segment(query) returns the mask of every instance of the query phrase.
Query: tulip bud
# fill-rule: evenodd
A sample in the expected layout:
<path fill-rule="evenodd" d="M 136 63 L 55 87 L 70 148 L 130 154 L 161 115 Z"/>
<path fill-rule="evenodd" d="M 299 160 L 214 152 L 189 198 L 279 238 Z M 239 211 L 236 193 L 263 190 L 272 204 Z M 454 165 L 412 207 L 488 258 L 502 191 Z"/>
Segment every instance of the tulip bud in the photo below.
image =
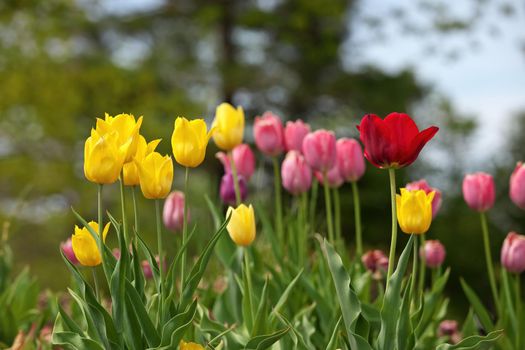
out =
<path fill-rule="evenodd" d="M 191 342 L 186 342 L 183 340 L 181 340 L 179 345 L 179 349 L 182 350 L 205 350 L 205 348 L 201 345 L 197 343 Z"/>
<path fill-rule="evenodd" d="M 266 155 L 271 156 L 276 156 L 282 153 L 284 146 L 284 132 L 282 123 L 279 117 L 271 112 L 265 112 L 262 117 L 256 117 L 254 125 L 254 136 L 255 142 L 259 150 Z"/>
<path fill-rule="evenodd" d="M 401 188 L 401 195 L 397 194 L 396 199 L 397 217 L 399 225 L 404 233 L 411 234 L 421 234 L 427 232 L 430 226 L 432 219 L 432 202 L 434 195 L 434 191 L 427 194 L 422 190 L 410 191 L 404 188 Z"/>
<path fill-rule="evenodd" d="M 362 149 L 358 141 L 354 139 L 342 138 L 337 141 L 336 145 L 337 153 L 336 160 L 337 166 L 342 177 L 349 182 L 354 182 L 360 179 L 363 175 L 365 171 L 365 163 Z"/>
<path fill-rule="evenodd" d="M 135 160 L 139 174 L 140 184 L 141 190 L 145 198 L 152 199 L 158 199 L 165 198 L 169 193 L 172 185 L 173 177 L 173 163 L 170 157 L 166 155 L 164 157 L 157 152 L 152 152 L 141 161 Z"/>
<path fill-rule="evenodd" d="M 86 227 L 81 229 L 77 226 L 75 226 L 75 231 L 71 238 L 73 251 L 76 257 L 81 264 L 85 266 L 98 266 L 102 261 L 101 255 L 95 240 Z M 87 224 L 100 236 L 98 223 L 92 221 Z M 103 230 L 102 237 L 103 241 L 105 241 L 109 228 L 110 223 L 107 223 Z"/>
<path fill-rule="evenodd" d="M 371 250 L 362 255 L 361 260 L 366 269 L 370 271 L 374 274 L 376 278 L 380 278 L 387 271 L 388 267 L 388 257 L 380 250 Z"/>
<path fill-rule="evenodd" d="M 456 344 L 460 342 L 462 337 L 461 334 L 458 329 L 458 325 L 457 321 L 453 320 L 443 320 L 439 325 L 438 332 L 438 336 L 441 337 L 449 337 L 449 341 L 453 344 Z"/>
<path fill-rule="evenodd" d="M 441 191 L 435 188 L 430 187 L 426 180 L 422 179 L 423 180 L 416 181 L 409 183 L 405 186 L 406 189 L 411 191 L 416 190 L 423 190 L 427 195 L 431 192 L 435 192 L 434 198 L 432 202 L 432 216 L 434 219 L 441 206 L 442 202 L 442 198 Z"/>
<path fill-rule="evenodd" d="M 197 119 L 190 121 L 183 117 L 177 117 L 175 122 L 171 140 L 173 152 L 176 162 L 185 167 L 197 167 L 202 163 L 205 157 L 207 145 L 212 133 L 211 129 L 208 133 L 206 124 L 203 119 Z"/>
<path fill-rule="evenodd" d="M 510 181 L 510 190 L 509 192 L 511 200 L 519 207 L 525 210 L 525 166 L 522 162 L 518 162 L 511 176 Z"/>
<path fill-rule="evenodd" d="M 233 149 L 232 152 L 233 157 L 237 173 L 242 175 L 248 182 L 255 170 L 255 157 L 251 149 L 248 144 L 240 144 Z M 230 158 L 227 153 L 221 152 L 216 153 L 216 157 L 220 160 L 224 167 L 225 173 L 231 172 L 231 162 Z"/>
<path fill-rule="evenodd" d="M 136 151 L 133 159 L 140 162 L 148 155 L 152 153 L 160 142 L 160 139 L 154 140 L 148 143 L 142 135 L 138 135 L 138 139 Z M 125 163 L 123 167 L 124 185 L 129 186 L 135 186 L 140 184 L 140 181 L 137 167 L 135 162 L 128 162 L 130 163 Z"/>
<path fill-rule="evenodd" d="M 105 134 L 101 134 L 98 130 L 92 129 L 91 136 L 86 139 L 84 150 L 84 172 L 87 179 L 93 183 L 104 184 L 112 184 L 118 179 L 124 164 L 125 158 L 127 153 L 128 147 L 119 145 L 119 134 L 115 131 Z"/>
<path fill-rule="evenodd" d="M 304 157 L 297 151 L 289 151 L 281 165 L 281 172 L 282 184 L 285 189 L 292 194 L 297 195 L 308 191 L 311 186 L 312 178 L 312 172 Z"/>
<path fill-rule="evenodd" d="M 464 199 L 469 207 L 479 212 L 484 212 L 492 208 L 495 198 L 495 187 L 493 177 L 487 173 L 479 172 L 478 173 L 468 174 L 464 178 L 462 187 Z"/>
<path fill-rule="evenodd" d="M 72 246 L 72 242 L 71 238 L 68 238 L 68 239 L 60 244 L 60 248 L 66 257 L 72 264 L 76 265 L 80 264 L 74 253 Z"/>
<path fill-rule="evenodd" d="M 255 238 L 256 234 L 256 229 L 254 212 L 252 204 L 248 206 L 241 204 L 236 208 L 230 207 L 228 208 L 227 217 L 231 217 L 226 227 L 233 242 L 240 246 L 247 246 L 251 244 Z"/>
<path fill-rule="evenodd" d="M 132 161 L 137 149 L 139 138 L 139 133 L 143 118 L 141 115 L 136 122 L 134 115 L 128 114 L 120 114 L 114 117 L 111 116 L 107 113 L 105 113 L 105 119 L 97 118 L 96 127 L 97 132 L 103 137 L 109 134 L 116 132 L 117 134 L 117 147 L 124 151 L 125 155 L 124 164 Z"/>
<path fill-rule="evenodd" d="M 519 274 L 525 271 L 525 236 L 518 234 L 514 232 L 510 232 L 505 239 L 501 251 L 501 263 L 506 270 L 510 272 Z"/>
<path fill-rule="evenodd" d="M 172 191 L 166 199 L 164 203 L 163 212 L 163 219 L 165 227 L 172 231 L 180 231 L 183 227 L 183 222 L 184 216 L 183 216 L 185 201 L 184 193 L 180 191 Z M 187 219 L 189 223 L 190 216 L 188 211 L 188 215 Z"/>
<path fill-rule="evenodd" d="M 441 266 L 446 256 L 446 252 L 445 248 L 442 243 L 437 240 L 427 240 L 424 247 L 421 247 L 420 252 L 420 256 L 425 258 L 426 265 L 430 268 L 435 268 Z"/>
<path fill-rule="evenodd" d="M 216 109 L 216 115 L 212 127 L 214 130 L 213 138 L 217 146 L 221 149 L 227 151 L 232 150 L 236 146 L 242 143 L 243 138 L 245 121 L 243 108 L 239 106 L 240 107 L 235 108 L 231 105 L 227 103 L 221 103 Z"/>
<path fill-rule="evenodd" d="M 235 191 L 233 174 L 229 173 L 225 173 L 221 179 L 220 192 L 220 196 L 222 200 L 225 204 L 232 205 L 236 205 L 236 198 Z M 248 193 L 247 185 L 245 180 L 242 175 L 238 175 L 237 178 L 241 197 L 241 201 L 246 200 Z"/>
<path fill-rule="evenodd" d="M 153 278 L 153 272 L 148 260 L 144 260 L 141 262 L 141 266 L 143 271 L 144 277 L 148 280 Z M 158 255 L 154 257 L 158 265 L 160 265 L 160 260 Z M 166 262 L 164 261 L 163 267 L 163 271 L 166 271 Z"/>
<path fill-rule="evenodd" d="M 112 253 L 115 258 L 115 259 L 119 260 L 121 256 L 121 252 L 119 248 L 113 248 L 112 251 Z"/>
<path fill-rule="evenodd" d="M 336 155 L 336 140 L 333 132 L 325 130 L 320 130 L 310 133 L 304 138 L 302 148 L 305 158 L 313 170 L 321 171 L 322 172 L 330 170 L 335 165 Z"/>
<path fill-rule="evenodd" d="M 330 169 L 326 174 L 327 182 L 329 187 L 332 188 L 337 188 L 341 186 L 344 182 L 344 180 L 337 165 L 336 165 Z M 315 175 L 318 181 L 324 186 L 325 183 L 324 174 L 316 170 Z"/>
<path fill-rule="evenodd" d="M 287 151 L 295 150 L 301 153 L 302 151 L 302 144 L 305 137 L 310 131 L 310 126 L 302 121 L 303 120 L 299 119 L 294 122 L 288 121 L 284 130 L 284 134 L 285 146 Z"/>

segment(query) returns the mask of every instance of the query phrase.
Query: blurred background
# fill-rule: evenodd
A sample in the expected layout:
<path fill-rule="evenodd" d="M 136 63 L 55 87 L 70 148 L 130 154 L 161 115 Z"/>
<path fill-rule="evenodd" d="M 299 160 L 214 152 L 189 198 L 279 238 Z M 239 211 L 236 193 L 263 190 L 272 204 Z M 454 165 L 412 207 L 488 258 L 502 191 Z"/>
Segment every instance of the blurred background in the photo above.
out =
<path fill-rule="evenodd" d="M 383 116 L 392 111 L 409 112 L 421 128 L 434 124 L 441 128 L 414 165 L 398 173 L 398 184 L 424 177 L 443 192 L 444 204 L 427 237 L 441 240 L 448 249 L 446 264 L 453 267 L 448 289 L 458 316 L 468 307 L 458 284 L 461 275 L 489 300 L 478 214 L 468 209 L 461 196 L 461 181 L 466 172 L 483 170 L 494 175 L 497 183 L 497 204 L 489 214 L 494 259 L 499 260 L 500 243 L 511 229 L 525 234 L 525 215 L 508 200 L 508 180 L 517 160 L 525 160 L 525 5 L 524 1 L 466 0 L 452 5 L 447 1 L 413 0 L 337 0 L 321 1 L 299 0 L 1 0 L 0 5 L 0 220 L 11 222 L 9 241 L 14 249 L 17 269 L 28 264 L 42 286 L 56 291 L 63 290 L 70 280 L 59 254 L 59 243 L 72 234 L 75 222 L 70 206 L 89 219 L 96 218 L 96 186 L 86 181 L 83 174 L 83 146 L 97 117 L 125 112 L 144 117 L 142 132 L 147 139 L 164 138 L 159 148 L 162 153 L 171 153 L 170 140 L 175 116 L 202 117 L 211 123 L 216 105 L 225 100 L 244 107 L 247 118 L 246 141 L 253 142 L 251 127 L 254 117 L 270 109 L 286 120 L 301 118 L 316 127 L 335 129 L 337 136 L 358 137 L 355 126 L 366 112 Z M 363 207 L 365 245 L 387 249 L 390 233 L 390 211 L 387 173 L 370 166 L 360 183 Z M 205 238 L 213 228 L 204 199 L 205 192 L 216 202 L 222 167 L 214 156 L 217 149 L 211 142 L 205 164 L 192 173 L 190 184 L 192 219 L 199 222 L 199 235 Z M 259 171 L 250 184 L 250 201 L 264 202 L 271 182 L 269 161 L 258 155 Z M 153 238 L 153 204 L 142 198 L 139 204 L 145 236 Z M 104 205 L 118 215 L 118 185 L 105 186 Z M 353 215 L 342 215 L 348 242 L 353 243 Z M 342 188 L 343 211 L 353 213 L 349 186 Z M 182 189 L 183 171 L 176 166 L 174 187 Z"/>

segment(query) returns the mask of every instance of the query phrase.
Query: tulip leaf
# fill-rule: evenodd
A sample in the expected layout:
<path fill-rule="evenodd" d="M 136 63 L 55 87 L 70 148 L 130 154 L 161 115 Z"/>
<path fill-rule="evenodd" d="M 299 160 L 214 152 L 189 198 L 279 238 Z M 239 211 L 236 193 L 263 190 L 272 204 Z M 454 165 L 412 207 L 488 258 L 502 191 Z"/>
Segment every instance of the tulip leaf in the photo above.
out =
<path fill-rule="evenodd" d="M 84 337 L 77 333 L 73 332 L 62 331 L 60 332 L 54 332 L 53 335 L 52 341 L 55 346 L 59 346 L 64 349 L 68 350 L 80 350 L 78 349 L 87 350 L 104 350 L 105 348 L 94 340 Z"/>
<path fill-rule="evenodd" d="M 191 323 L 195 315 L 197 307 L 197 300 L 194 300 L 192 304 L 183 312 L 175 316 L 168 321 L 164 326 L 162 330 L 161 346 L 178 345 L 179 341 L 181 340 L 185 330 Z"/>
<path fill-rule="evenodd" d="M 326 347 L 326 350 L 336 350 L 338 341 L 338 338 L 339 328 L 342 321 L 342 316 L 340 316 L 334 328 L 329 341 Z"/>
<path fill-rule="evenodd" d="M 60 317 L 62 322 L 62 323 L 66 325 L 68 330 L 78 334 L 81 336 L 85 337 L 85 333 L 84 332 L 76 322 L 72 320 L 59 303 L 57 302 L 58 311 L 59 313 L 58 317 Z"/>
<path fill-rule="evenodd" d="M 486 331 L 490 331 L 494 330 L 494 325 L 488 312 L 476 294 L 466 282 L 466 281 L 461 278 L 460 281 L 464 292 L 480 322 Z"/>
<path fill-rule="evenodd" d="M 251 331 L 251 335 L 254 336 L 260 335 L 265 333 L 266 329 L 266 325 L 268 310 L 268 278 L 266 278 L 261 295 L 260 300 L 254 320 L 254 323 Z"/>
<path fill-rule="evenodd" d="M 161 279 L 160 274 L 159 267 L 154 254 L 149 248 L 140 235 L 141 234 L 136 234 L 138 245 L 145 257 L 148 262 L 151 269 L 156 288 L 156 292 L 160 294 L 160 290 L 161 286 L 160 287 Z"/>
<path fill-rule="evenodd" d="M 409 276 L 404 293 L 400 310 L 399 318 L 397 324 L 397 346 L 398 350 L 413 349 L 409 346 L 415 343 L 410 316 L 410 310 L 411 298 L 412 294 L 410 288 L 411 279 L 416 277 L 414 276 Z"/>
<path fill-rule="evenodd" d="M 301 269 L 291 282 L 290 282 L 288 286 L 282 294 L 278 301 L 273 308 L 272 312 L 272 316 L 273 315 L 277 313 L 280 312 L 281 308 L 285 305 L 292 291 L 303 273 L 304 269 Z M 271 320 L 274 317 L 270 317 Z"/>
<path fill-rule="evenodd" d="M 424 296 L 424 300 L 423 309 L 421 316 L 417 325 L 415 329 L 416 337 L 422 336 L 427 328 L 431 323 L 432 320 L 435 315 L 440 300 L 442 300 L 442 293 L 445 287 L 449 277 L 450 273 L 450 269 L 447 269 L 443 275 L 438 278 L 432 287 L 432 289 L 429 294 Z"/>
<path fill-rule="evenodd" d="M 149 316 L 145 307 L 140 298 L 140 296 L 133 287 L 129 281 L 126 281 L 126 294 L 129 299 L 129 303 L 132 307 L 133 310 L 140 325 L 140 327 L 145 336 L 147 342 L 149 346 L 157 346 L 160 342 L 160 337 L 152 321 Z"/>
<path fill-rule="evenodd" d="M 381 329 L 378 338 L 378 348 L 381 350 L 393 350 L 395 346 L 396 331 L 397 322 L 400 312 L 399 306 L 401 303 L 401 288 L 402 280 L 406 270 L 414 242 L 414 236 L 411 235 L 401 255 L 396 269 L 391 277 L 384 295 L 383 304 L 381 311 Z"/>
<path fill-rule="evenodd" d="M 132 256 L 133 278 L 133 284 L 137 292 L 143 301 L 145 301 L 145 291 L 144 293 L 145 285 L 145 279 L 142 267 L 141 262 L 137 249 L 136 243 L 134 241 L 131 246 L 132 250 Z"/>
<path fill-rule="evenodd" d="M 247 349 L 253 350 L 251 349 L 260 350 L 267 349 L 269 348 L 280 339 L 289 332 L 289 328 L 287 327 L 270 334 L 262 335 L 251 338 L 246 345 L 244 349 L 249 350 Z"/>
<path fill-rule="evenodd" d="M 119 244 L 120 254 L 120 258 L 119 258 L 111 276 L 110 283 L 110 287 L 112 303 L 112 311 L 116 326 L 118 331 L 121 332 L 124 324 L 125 293 L 124 286 L 129 263 L 129 254 L 124 237 L 123 236 L 120 224 L 108 213 L 110 219 L 116 230 Z"/>
<path fill-rule="evenodd" d="M 480 336 L 476 335 L 465 338 L 457 344 L 442 344 L 437 346 L 436 350 L 480 350 L 492 348 L 492 347 L 503 333 L 503 330 L 497 330 L 491 332 L 485 336 Z"/>

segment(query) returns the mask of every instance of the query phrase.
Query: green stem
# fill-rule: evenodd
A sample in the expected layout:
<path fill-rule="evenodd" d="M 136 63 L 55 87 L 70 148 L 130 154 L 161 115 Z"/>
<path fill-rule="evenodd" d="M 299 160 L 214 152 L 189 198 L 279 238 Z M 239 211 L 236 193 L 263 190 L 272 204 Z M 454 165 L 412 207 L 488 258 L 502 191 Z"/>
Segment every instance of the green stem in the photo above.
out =
<path fill-rule="evenodd" d="M 132 197 L 134 213 L 134 228 L 135 232 L 139 232 L 139 225 L 138 208 L 136 198 L 136 186 L 133 186 L 132 189 Z"/>
<path fill-rule="evenodd" d="M 162 321 L 163 313 L 163 301 L 164 303 L 163 295 L 164 291 L 163 262 L 164 262 L 162 253 L 163 251 L 161 224 L 160 200 L 156 198 L 155 202 L 156 216 L 156 220 L 157 242 L 158 246 L 159 268 L 160 282 L 159 314 L 158 318 Z"/>
<path fill-rule="evenodd" d="M 183 224 L 182 243 L 181 248 L 186 244 L 187 234 L 188 219 L 187 215 L 188 209 L 188 189 L 189 169 L 187 166 L 185 170 L 184 189 L 184 201 Z M 183 251 L 181 257 L 181 292 L 184 287 L 185 278 L 186 260 L 186 256 L 187 246 Z"/>
<path fill-rule="evenodd" d="M 490 245 L 488 227 L 485 213 L 481 212 L 480 214 L 482 229 L 484 245 L 486 262 L 490 285 L 497 313 L 500 314 L 501 308 L 499 302 L 498 293 L 494 271 L 493 267 L 491 249 Z"/>
<path fill-rule="evenodd" d="M 307 259 L 308 249 L 308 226 L 307 222 L 308 204 L 307 200 L 308 200 L 306 191 L 301 196 L 301 208 L 302 216 L 303 220 L 301 230 L 301 240 L 300 244 L 301 248 L 301 265 L 303 265 Z"/>
<path fill-rule="evenodd" d="M 363 255 L 362 240 L 361 215 L 360 203 L 358 187 L 356 181 L 351 183 L 352 187 L 353 198 L 354 210 L 355 223 L 356 245 L 356 254 L 359 258 Z"/>
<path fill-rule="evenodd" d="M 411 293 L 410 299 L 414 302 L 414 306 L 418 299 L 415 292 L 416 290 L 417 271 L 418 265 L 418 253 L 418 244 L 419 240 L 417 235 L 416 234 L 414 238 L 413 251 L 413 258 L 412 271 L 410 289 L 410 295 Z"/>
<path fill-rule="evenodd" d="M 125 198 L 124 187 L 123 172 L 121 172 L 120 181 L 120 197 L 121 201 L 122 221 L 123 229 L 126 248 L 128 246 L 130 242 L 128 234 L 127 225 L 127 223 L 125 211 Z"/>
<path fill-rule="evenodd" d="M 391 197 L 391 212 L 392 218 L 391 239 L 388 268 L 387 273 L 387 289 L 388 287 L 389 281 L 395 266 L 395 258 L 397 239 L 397 223 L 396 200 L 396 188 L 395 169 L 389 168 L 390 187 Z"/>
<path fill-rule="evenodd" d="M 521 331 L 518 331 L 521 329 L 522 317 L 522 312 L 521 289 L 521 285 L 520 274 L 516 274 L 514 281 L 515 285 L 515 303 L 516 307 L 517 323 L 517 342 L 516 347 L 517 349 L 521 349 L 521 337 Z"/>
<path fill-rule="evenodd" d="M 234 188 L 236 200 L 236 205 L 238 206 L 241 204 L 242 200 L 239 184 L 238 180 L 237 171 L 234 160 L 232 151 L 230 151 L 229 154 L 233 179 L 234 184 Z"/>
<path fill-rule="evenodd" d="M 102 194 L 103 186 L 104 185 L 100 184 L 98 186 L 97 200 L 98 218 L 99 231 L 98 229 L 98 233 L 99 235 L 98 246 L 99 252 L 101 257 L 102 265 L 103 269 L 105 273 L 106 280 L 108 280 L 108 274 L 106 273 L 106 269 L 104 249 L 103 230 L 104 223 L 103 222 Z"/>
<path fill-rule="evenodd" d="M 276 224 L 276 229 L 279 241 L 282 246 L 286 245 L 284 241 L 283 218 L 282 209 L 281 186 L 280 167 L 277 157 L 273 157 L 272 160 L 273 163 L 274 177 L 275 206 Z"/>
<path fill-rule="evenodd" d="M 318 196 L 318 192 L 319 182 L 314 178 L 313 180 L 311 192 L 312 193 L 310 201 L 309 213 L 310 223 L 309 231 L 311 232 L 315 232 L 316 230 L 316 224 L 315 226 L 317 200 Z"/>
<path fill-rule="evenodd" d="M 92 270 L 92 274 L 95 288 L 96 298 L 99 303 L 101 302 L 99 286 L 98 281 L 97 275 L 95 269 L 95 267 L 92 267 L 91 270 Z"/>
<path fill-rule="evenodd" d="M 245 247 L 243 252 L 244 258 L 244 263 L 245 273 L 247 281 L 247 288 L 246 297 L 248 298 L 248 302 L 250 309 L 250 314 L 252 318 L 251 323 L 253 326 L 253 316 L 255 311 L 254 308 L 252 297 L 252 293 L 253 291 L 252 287 L 251 274 L 248 249 L 249 248 Z"/>
<path fill-rule="evenodd" d="M 343 242 L 341 224 L 341 210 L 340 199 L 339 190 L 336 188 L 333 189 L 334 203 L 334 214 L 335 228 L 336 242 L 342 246 L 340 247 L 344 247 Z"/>
<path fill-rule="evenodd" d="M 332 215 L 331 201 L 330 194 L 330 190 L 328 184 L 328 178 L 327 173 L 325 170 L 323 173 L 323 184 L 325 199 L 326 212 L 327 226 L 329 242 L 333 245 L 335 241 L 334 238 Z"/>
<path fill-rule="evenodd" d="M 420 274 L 419 279 L 418 291 L 418 295 L 422 296 L 424 292 L 426 268 L 426 255 L 424 249 L 425 249 L 425 245 L 426 239 L 425 240 L 425 235 L 424 233 L 420 235 L 420 249 L 423 249 L 423 254 L 421 254 Z"/>

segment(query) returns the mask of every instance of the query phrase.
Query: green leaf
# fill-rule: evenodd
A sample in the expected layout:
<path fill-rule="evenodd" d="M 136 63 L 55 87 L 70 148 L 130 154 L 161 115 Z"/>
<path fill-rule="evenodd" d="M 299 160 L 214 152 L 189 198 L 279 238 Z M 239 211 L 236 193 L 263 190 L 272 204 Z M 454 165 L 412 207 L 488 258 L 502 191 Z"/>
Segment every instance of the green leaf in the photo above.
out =
<path fill-rule="evenodd" d="M 417 321 L 417 326 L 415 328 L 416 337 L 419 338 L 425 331 L 430 324 L 433 319 L 439 319 L 436 314 L 439 310 L 438 308 L 442 299 L 442 294 L 448 280 L 450 272 L 450 269 L 447 269 L 445 273 L 437 279 L 432 288 L 431 292 L 427 295 L 424 296 L 424 300 L 423 309 L 419 321 L 415 318 L 414 325 Z M 419 313 L 415 316 L 419 316 Z"/>
<path fill-rule="evenodd" d="M 129 281 L 126 281 L 126 295 L 134 311 L 143 333 L 149 346 L 152 347 L 157 346 L 160 342 L 160 337 L 152 321 L 151 320 L 145 307 L 141 300 L 140 296 L 133 287 Z"/>
<path fill-rule="evenodd" d="M 62 332 L 53 333 L 52 341 L 53 345 L 61 347 L 65 349 L 76 350 L 105 350 L 104 346 L 91 339 L 83 337 L 77 333 L 71 332 L 62 331 Z"/>
<path fill-rule="evenodd" d="M 188 328 L 192 321 L 196 313 L 197 305 L 197 300 L 194 300 L 192 304 L 183 312 L 175 316 L 167 322 L 164 326 L 162 331 L 162 335 L 161 346 L 178 345 L 184 334 L 184 331 Z"/>
<path fill-rule="evenodd" d="M 272 313 L 272 315 L 273 315 L 281 311 L 282 308 L 286 303 L 292 291 L 299 280 L 304 270 L 305 269 L 301 269 L 299 272 L 289 284 L 288 286 L 282 294 L 278 301 L 273 308 Z"/>
<path fill-rule="evenodd" d="M 287 327 L 270 334 L 257 336 L 250 339 L 245 346 L 246 350 L 250 349 L 261 350 L 270 348 L 271 346 L 289 332 L 289 328 Z"/>
<path fill-rule="evenodd" d="M 122 233 L 120 224 L 108 213 L 108 215 L 117 233 L 120 251 L 120 257 L 117 261 L 115 269 L 114 269 L 110 279 L 110 288 L 112 303 L 112 311 L 117 331 L 122 332 L 122 326 L 124 325 L 125 291 L 124 287 L 125 283 L 125 279 L 128 272 L 129 262 L 130 261 L 129 252 L 124 238 Z"/>
<path fill-rule="evenodd" d="M 416 277 L 414 276 L 409 276 L 408 280 L 407 280 L 399 317 L 397 324 L 397 349 L 399 350 L 412 349 L 408 346 L 415 343 L 410 316 L 411 293 L 410 288 L 411 279 Z"/>
<path fill-rule="evenodd" d="M 503 333 L 503 330 L 497 330 L 492 332 L 485 336 L 480 336 L 476 335 L 468 337 L 464 339 L 458 343 L 453 345 L 451 344 L 442 344 L 437 347 L 436 350 L 479 350 L 488 349 L 492 347 Z"/>
<path fill-rule="evenodd" d="M 482 325 L 486 331 L 490 331 L 494 330 L 494 325 L 488 312 L 476 294 L 466 282 L 461 277 L 460 281 L 464 292 L 479 320 Z"/>
<path fill-rule="evenodd" d="M 255 336 L 259 335 L 264 334 L 267 328 L 268 328 L 266 324 L 268 311 L 268 295 L 267 297 L 268 291 L 268 278 L 266 278 L 261 295 L 260 300 L 255 317 L 253 326 L 251 332 L 251 336 Z"/>
<path fill-rule="evenodd" d="M 342 316 L 340 316 L 334 328 L 331 336 L 327 346 L 326 345 L 326 350 L 336 350 L 338 341 L 338 338 L 339 328 L 342 321 Z"/>

